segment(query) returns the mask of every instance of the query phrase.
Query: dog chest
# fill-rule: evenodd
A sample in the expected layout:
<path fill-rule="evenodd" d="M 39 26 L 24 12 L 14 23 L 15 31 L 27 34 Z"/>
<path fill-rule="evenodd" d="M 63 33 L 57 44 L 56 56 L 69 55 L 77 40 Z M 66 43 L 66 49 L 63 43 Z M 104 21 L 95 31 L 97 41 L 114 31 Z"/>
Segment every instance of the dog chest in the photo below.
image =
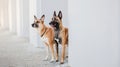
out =
<path fill-rule="evenodd" d="M 57 42 L 61 44 L 62 43 L 62 39 L 59 37 L 60 38 L 55 38 L 53 39 L 57 41 Z"/>
<path fill-rule="evenodd" d="M 47 42 L 48 44 L 48 38 L 47 38 L 43 36 L 42 38 L 41 36 L 41 39 L 43 42 Z"/>

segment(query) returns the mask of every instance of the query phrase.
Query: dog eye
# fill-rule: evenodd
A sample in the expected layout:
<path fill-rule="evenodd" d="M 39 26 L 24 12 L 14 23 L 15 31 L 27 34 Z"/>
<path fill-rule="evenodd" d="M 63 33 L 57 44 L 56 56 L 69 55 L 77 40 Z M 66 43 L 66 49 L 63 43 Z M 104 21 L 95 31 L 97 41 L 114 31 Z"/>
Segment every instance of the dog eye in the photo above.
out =
<path fill-rule="evenodd" d="M 51 19 L 54 20 L 54 18 Z"/>
<path fill-rule="evenodd" d="M 56 20 L 59 20 L 57 17 Z"/>

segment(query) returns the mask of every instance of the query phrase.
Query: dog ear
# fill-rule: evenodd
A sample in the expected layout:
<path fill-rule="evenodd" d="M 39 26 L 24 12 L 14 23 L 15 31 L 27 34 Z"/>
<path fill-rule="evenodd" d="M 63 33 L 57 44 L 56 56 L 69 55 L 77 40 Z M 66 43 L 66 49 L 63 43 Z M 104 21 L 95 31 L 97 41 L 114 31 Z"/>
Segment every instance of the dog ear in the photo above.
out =
<path fill-rule="evenodd" d="M 56 12 L 55 10 L 53 16 L 56 16 Z"/>
<path fill-rule="evenodd" d="M 34 14 L 34 18 L 36 21 L 37 18 Z"/>
<path fill-rule="evenodd" d="M 44 21 L 45 17 L 45 15 L 42 15 L 41 18 L 42 21 Z"/>
<path fill-rule="evenodd" d="M 58 16 L 61 20 L 62 18 L 62 13 L 63 12 L 59 11 Z"/>

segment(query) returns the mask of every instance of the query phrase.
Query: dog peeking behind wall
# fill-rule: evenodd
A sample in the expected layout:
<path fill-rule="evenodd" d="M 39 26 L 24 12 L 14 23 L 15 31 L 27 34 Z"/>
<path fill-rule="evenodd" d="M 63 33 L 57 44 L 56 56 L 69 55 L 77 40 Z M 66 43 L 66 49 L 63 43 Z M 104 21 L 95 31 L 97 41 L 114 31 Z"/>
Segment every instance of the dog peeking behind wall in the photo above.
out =
<path fill-rule="evenodd" d="M 48 60 L 49 54 L 50 54 L 49 51 L 51 52 L 51 57 L 52 57 L 50 61 L 51 62 L 55 61 L 55 58 L 57 63 L 58 61 L 58 55 L 59 57 L 58 53 L 59 55 L 58 46 L 59 48 L 58 44 L 62 44 L 61 58 L 60 63 L 63 64 L 65 59 L 66 49 L 66 45 L 68 48 L 68 28 L 64 27 L 62 23 L 62 13 L 60 10 L 57 16 L 56 13 L 56 12 L 55 10 L 51 21 L 49 24 L 51 26 L 49 27 L 44 24 L 45 15 L 42 15 L 42 16 L 39 20 L 35 15 L 34 18 L 35 19 L 33 24 L 32 25 L 33 28 L 36 28 L 41 37 L 42 40 L 45 44 L 47 48 L 47 54 L 44 60 Z M 56 53 L 54 50 L 54 43 L 56 47 Z M 67 54 L 66 57 L 68 57 Z"/>

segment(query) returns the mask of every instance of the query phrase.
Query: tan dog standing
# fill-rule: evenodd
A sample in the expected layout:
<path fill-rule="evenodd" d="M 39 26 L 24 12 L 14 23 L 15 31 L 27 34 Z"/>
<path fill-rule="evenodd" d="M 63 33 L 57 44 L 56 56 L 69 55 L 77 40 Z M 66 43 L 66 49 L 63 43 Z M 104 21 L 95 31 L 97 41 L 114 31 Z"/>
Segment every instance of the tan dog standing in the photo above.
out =
<path fill-rule="evenodd" d="M 55 35 L 54 39 L 58 41 L 58 43 L 62 44 L 62 50 L 60 63 L 63 64 L 64 62 L 66 49 L 66 46 L 68 46 L 68 28 L 64 27 L 62 23 L 62 13 L 60 10 L 57 16 L 55 10 L 52 18 L 52 21 L 49 23 L 52 27 L 54 30 Z M 58 56 L 58 55 L 57 54 L 57 56 Z"/>
<path fill-rule="evenodd" d="M 47 27 L 44 23 L 45 15 L 43 15 L 39 20 L 35 15 L 34 18 L 35 19 L 33 24 L 32 25 L 33 28 L 36 28 L 41 37 L 42 40 L 45 44 L 47 48 L 47 55 L 44 60 L 48 60 L 49 54 L 49 48 L 50 50 L 52 58 L 51 61 L 52 63 L 55 59 L 55 55 L 53 54 L 55 54 L 54 49 L 54 45 L 55 43 L 57 47 L 59 47 L 57 45 L 59 45 L 55 42 L 54 37 L 54 31 L 51 27 Z M 58 49 L 59 48 L 56 48 L 57 51 Z M 57 59 L 56 61 L 58 61 Z"/>

